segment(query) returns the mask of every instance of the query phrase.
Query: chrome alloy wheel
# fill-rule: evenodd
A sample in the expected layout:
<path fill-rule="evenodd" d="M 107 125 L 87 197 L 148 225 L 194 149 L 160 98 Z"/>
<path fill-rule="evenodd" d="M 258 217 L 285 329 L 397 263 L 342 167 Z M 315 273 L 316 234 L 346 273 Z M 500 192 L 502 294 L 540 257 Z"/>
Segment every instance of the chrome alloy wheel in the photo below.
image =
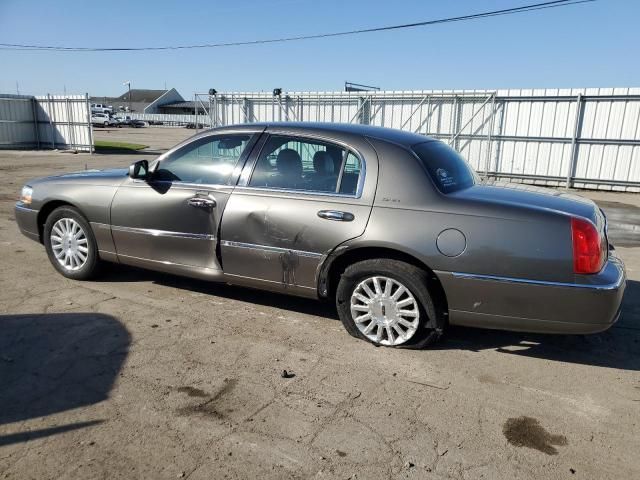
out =
<path fill-rule="evenodd" d="M 50 236 L 50 241 L 53 252 L 58 262 L 65 270 L 72 271 L 76 271 L 83 267 L 87 260 L 88 256 L 88 241 L 85 233 L 80 225 L 73 218 L 62 218 L 53 225 Z"/>
<path fill-rule="evenodd" d="M 420 312 L 417 301 L 408 289 L 396 280 L 382 276 L 376 276 L 365 279 L 356 286 L 351 296 L 350 307 L 352 317 L 359 331 L 373 342 L 383 345 L 400 345 L 411 339 L 418 329 Z"/>

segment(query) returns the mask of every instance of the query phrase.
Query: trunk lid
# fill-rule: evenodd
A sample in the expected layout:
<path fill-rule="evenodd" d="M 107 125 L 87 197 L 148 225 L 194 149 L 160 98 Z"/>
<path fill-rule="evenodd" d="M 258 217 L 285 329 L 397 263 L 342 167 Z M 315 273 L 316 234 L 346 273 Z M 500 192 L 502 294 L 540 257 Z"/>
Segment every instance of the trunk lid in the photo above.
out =
<path fill-rule="evenodd" d="M 546 210 L 586 218 L 598 226 L 604 221 L 602 213 L 596 203 L 589 199 L 576 195 L 555 190 L 528 185 L 499 182 L 492 182 L 478 184 L 448 195 L 452 197 L 496 204 L 513 205 L 525 208 Z"/>

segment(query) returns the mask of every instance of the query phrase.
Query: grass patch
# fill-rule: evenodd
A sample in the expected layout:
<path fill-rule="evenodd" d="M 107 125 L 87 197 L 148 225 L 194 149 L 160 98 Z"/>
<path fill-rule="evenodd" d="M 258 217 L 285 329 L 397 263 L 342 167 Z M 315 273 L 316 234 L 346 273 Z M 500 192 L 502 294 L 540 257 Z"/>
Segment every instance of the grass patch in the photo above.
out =
<path fill-rule="evenodd" d="M 95 140 L 94 144 L 96 152 L 104 152 L 104 153 L 117 151 L 122 152 L 138 151 L 148 147 L 147 145 L 133 143 L 113 141 L 99 140 Z"/>

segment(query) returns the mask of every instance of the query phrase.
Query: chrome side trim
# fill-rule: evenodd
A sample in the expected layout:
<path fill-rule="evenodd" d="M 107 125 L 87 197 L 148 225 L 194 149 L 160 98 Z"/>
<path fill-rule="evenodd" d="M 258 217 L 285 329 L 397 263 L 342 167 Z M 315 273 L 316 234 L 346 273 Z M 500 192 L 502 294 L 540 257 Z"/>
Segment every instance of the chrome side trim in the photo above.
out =
<path fill-rule="evenodd" d="M 189 239 L 204 240 L 215 241 L 216 239 L 215 235 L 168 231 L 153 229 L 136 228 L 132 227 L 116 226 L 100 223 L 96 223 L 92 222 L 91 224 L 97 228 L 107 229 L 111 229 L 112 231 L 116 231 L 139 234 L 148 235 L 156 237 L 169 237 Z"/>
<path fill-rule="evenodd" d="M 118 255 L 119 258 L 135 260 L 152 263 L 156 264 L 160 264 L 164 265 L 169 266 L 196 268 L 201 268 L 192 265 L 184 264 L 161 260 L 156 260 L 129 255 L 119 254 Z"/>
<path fill-rule="evenodd" d="M 277 286 L 281 286 L 287 288 L 296 288 L 315 291 L 317 288 L 298 285 L 299 284 L 286 283 L 270 280 L 253 277 L 246 276 L 234 274 L 225 273 L 224 276 L 231 278 L 237 278 L 259 282 L 277 285 Z"/>
<path fill-rule="evenodd" d="M 596 284 L 584 284 L 560 282 L 546 281 L 518 278 L 487 275 L 456 272 L 450 272 L 454 277 L 462 279 L 481 280 L 510 283 L 525 284 L 544 286 L 566 288 L 577 288 L 597 290 L 617 290 L 625 280 L 625 276 L 621 269 L 618 267 L 619 274 L 617 279 L 613 282 L 606 284 L 594 285 Z"/>
<path fill-rule="evenodd" d="M 319 253 L 297 250 L 277 247 L 253 244 L 247 243 L 228 241 L 221 241 L 222 246 L 260 250 L 265 251 L 269 251 L 279 253 L 291 252 L 297 255 L 305 257 L 316 258 L 321 258 L 324 254 Z"/>
<path fill-rule="evenodd" d="M 38 210 L 32 209 L 24 206 L 19 203 L 18 202 L 15 206 L 15 209 L 27 212 L 31 212 L 36 213 L 38 212 Z"/>

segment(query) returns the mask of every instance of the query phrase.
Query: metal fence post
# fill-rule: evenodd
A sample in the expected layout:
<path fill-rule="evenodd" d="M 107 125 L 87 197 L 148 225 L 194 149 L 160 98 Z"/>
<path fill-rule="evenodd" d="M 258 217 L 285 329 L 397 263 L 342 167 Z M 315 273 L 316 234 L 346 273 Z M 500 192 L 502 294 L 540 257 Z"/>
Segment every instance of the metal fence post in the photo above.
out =
<path fill-rule="evenodd" d="M 198 101 L 199 103 L 198 95 L 194 93 L 195 114 L 196 115 L 195 120 L 195 132 L 198 133 L 199 129 L 198 120 L 199 122 L 199 112 Z"/>
<path fill-rule="evenodd" d="M 31 99 L 32 111 L 34 126 L 36 142 L 37 148 L 40 149 L 40 138 L 39 131 L 38 112 L 36 104 L 37 103 L 37 99 L 35 97 Z"/>
<path fill-rule="evenodd" d="M 90 154 L 93 154 L 95 150 L 94 142 L 93 137 L 93 125 L 91 122 L 91 113 L 88 93 L 85 93 L 85 104 L 87 112 L 87 118 L 89 130 L 89 138 L 90 150 Z"/>
<path fill-rule="evenodd" d="M 77 150 L 77 145 L 75 139 L 75 130 L 74 132 L 75 127 L 72 121 L 73 116 L 72 114 L 72 110 L 70 106 L 69 98 L 67 97 L 65 100 L 66 107 L 67 123 L 69 138 L 74 150 Z M 65 143 L 69 144 L 69 140 Z"/>
<path fill-rule="evenodd" d="M 578 94 L 576 101 L 576 112 L 574 129 L 571 141 L 571 150 L 566 182 L 566 189 L 571 188 L 573 184 L 573 179 L 576 170 L 578 150 L 578 141 L 581 131 L 583 112 L 583 107 L 582 94 Z"/>
<path fill-rule="evenodd" d="M 500 112 L 499 121 L 496 134 L 496 147 L 495 160 L 493 168 L 492 167 L 493 172 L 497 174 L 500 167 L 500 162 L 502 151 L 503 140 L 502 138 L 504 127 L 505 102 L 504 101 L 498 104 L 498 108 L 495 113 L 496 115 L 499 109 Z"/>
<path fill-rule="evenodd" d="M 495 98 L 497 94 L 493 93 L 491 99 L 490 113 L 491 117 L 489 121 L 489 126 L 487 138 L 488 142 L 487 148 L 487 152 L 485 162 L 485 179 L 488 179 L 489 169 L 491 156 L 492 146 L 492 135 L 494 127 L 495 115 Z"/>
<path fill-rule="evenodd" d="M 213 111 L 215 107 L 216 109 L 216 99 L 215 95 L 209 95 L 209 124 L 212 128 L 218 126 L 217 124 L 217 120 L 214 116 L 214 112 Z M 215 116 L 217 117 L 217 112 Z"/>
<path fill-rule="evenodd" d="M 248 100 L 245 96 L 242 100 L 242 107 L 244 115 L 244 123 L 249 123 L 250 119 L 249 120 L 248 104 Z"/>
<path fill-rule="evenodd" d="M 48 113 L 50 129 L 51 139 L 51 143 L 52 149 L 55 149 L 55 129 L 53 123 L 53 105 L 52 101 L 51 96 L 50 94 L 47 94 L 48 103 L 49 107 L 49 111 Z"/>

